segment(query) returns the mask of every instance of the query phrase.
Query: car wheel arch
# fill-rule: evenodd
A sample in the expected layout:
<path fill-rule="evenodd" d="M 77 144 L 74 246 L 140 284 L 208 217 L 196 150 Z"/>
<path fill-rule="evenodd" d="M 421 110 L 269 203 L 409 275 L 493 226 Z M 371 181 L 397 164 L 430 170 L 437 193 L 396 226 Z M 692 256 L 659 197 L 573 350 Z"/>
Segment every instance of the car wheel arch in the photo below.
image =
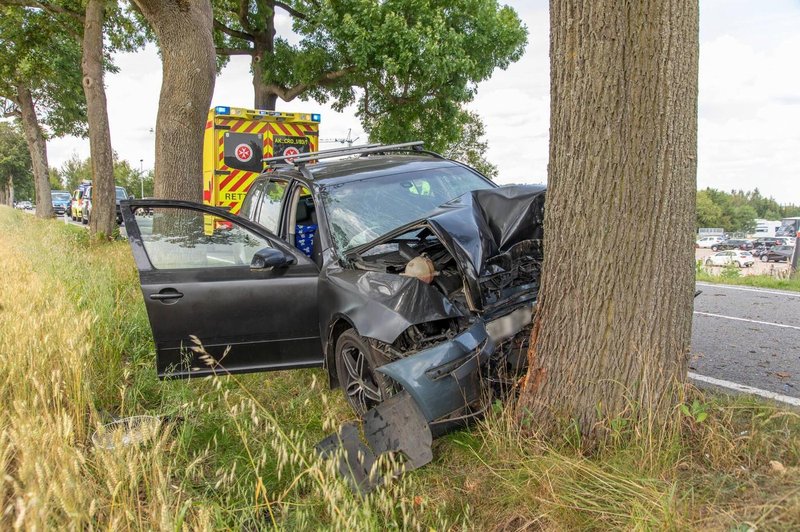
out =
<path fill-rule="evenodd" d="M 341 314 L 333 317 L 327 328 L 326 341 L 324 347 L 324 366 L 327 370 L 329 381 L 329 385 L 331 389 L 339 387 L 338 376 L 336 371 L 335 356 L 335 348 L 341 334 L 350 329 L 357 330 L 351 320 Z"/>

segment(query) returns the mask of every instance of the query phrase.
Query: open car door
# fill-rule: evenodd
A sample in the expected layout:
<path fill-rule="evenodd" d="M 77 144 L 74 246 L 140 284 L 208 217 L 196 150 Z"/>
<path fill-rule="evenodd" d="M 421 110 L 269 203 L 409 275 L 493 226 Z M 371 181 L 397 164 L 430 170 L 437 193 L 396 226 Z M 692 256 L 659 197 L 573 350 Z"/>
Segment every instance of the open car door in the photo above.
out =
<path fill-rule="evenodd" d="M 317 304 L 318 268 L 311 260 L 260 226 L 220 209 L 190 202 L 163 200 L 122 201 L 122 214 L 140 278 L 141 287 L 156 347 L 158 377 L 184 377 L 287 369 L 322 365 L 323 358 L 319 334 Z M 199 339 L 205 353 L 197 349 L 192 337 Z M 211 217 L 217 223 L 207 224 Z"/>

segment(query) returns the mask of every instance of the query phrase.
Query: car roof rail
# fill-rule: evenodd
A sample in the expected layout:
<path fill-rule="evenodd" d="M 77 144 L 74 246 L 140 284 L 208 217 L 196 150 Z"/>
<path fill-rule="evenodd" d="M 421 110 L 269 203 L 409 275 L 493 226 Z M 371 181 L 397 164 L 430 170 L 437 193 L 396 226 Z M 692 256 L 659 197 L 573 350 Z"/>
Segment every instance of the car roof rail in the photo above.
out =
<path fill-rule="evenodd" d="M 307 163 L 337 157 L 352 155 L 366 156 L 372 154 L 380 154 L 388 152 L 409 152 L 422 153 L 441 158 L 445 158 L 437 153 L 423 149 L 424 141 L 413 141 L 404 143 L 384 145 L 374 143 L 356 146 L 338 148 L 296 155 L 283 156 L 264 158 L 263 160 L 268 167 L 280 164 L 298 167 L 304 166 Z"/>

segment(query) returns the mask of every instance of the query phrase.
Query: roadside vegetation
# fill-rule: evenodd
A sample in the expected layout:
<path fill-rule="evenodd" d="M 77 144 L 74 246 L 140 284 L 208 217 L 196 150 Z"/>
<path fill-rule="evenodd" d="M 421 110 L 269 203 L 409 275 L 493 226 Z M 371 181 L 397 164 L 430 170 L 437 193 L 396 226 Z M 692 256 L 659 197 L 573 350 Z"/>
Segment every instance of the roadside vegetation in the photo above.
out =
<path fill-rule="evenodd" d="M 766 274 L 760 275 L 742 275 L 740 269 L 736 266 L 727 266 L 719 269 L 718 273 L 711 273 L 708 268 L 704 267 L 702 261 L 697 261 L 696 268 L 696 281 L 711 283 L 747 286 L 769 289 L 775 289 L 793 291 L 800 291 L 800 275 L 780 277 Z"/>
<path fill-rule="evenodd" d="M 92 244 L 85 230 L 0 207 L 0 402 L 0 528 L 77 529 L 262 529 L 272 524 L 285 529 L 537 529 L 696 529 L 701 530 L 792 529 L 800 520 L 800 414 L 748 399 L 719 397 L 688 389 L 684 405 L 672 412 L 668 431 L 655 431 L 644 412 L 631 405 L 627 417 L 606 421 L 607 440 L 590 456 L 583 455 L 572 431 L 549 443 L 521 433 L 499 403 L 485 421 L 434 442 L 435 462 L 362 499 L 314 456 L 313 445 L 352 415 L 337 390 L 329 391 L 321 369 L 186 381 L 156 381 L 152 340 L 127 242 Z M 102 423 L 133 415 L 154 415 L 165 421 L 162 429 L 149 443 L 102 450 L 92 445 L 92 435 Z"/>

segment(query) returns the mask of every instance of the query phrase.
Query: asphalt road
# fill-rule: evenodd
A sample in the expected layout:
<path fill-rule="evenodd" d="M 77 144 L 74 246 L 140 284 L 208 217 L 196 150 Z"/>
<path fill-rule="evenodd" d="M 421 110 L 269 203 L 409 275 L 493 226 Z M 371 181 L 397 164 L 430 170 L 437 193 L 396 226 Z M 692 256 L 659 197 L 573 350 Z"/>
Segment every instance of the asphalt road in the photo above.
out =
<path fill-rule="evenodd" d="M 88 225 L 84 225 L 79 221 L 75 222 L 65 215 L 63 216 L 57 216 L 57 218 L 65 222 L 66 223 L 74 225 L 81 227 L 88 228 Z"/>
<path fill-rule="evenodd" d="M 695 310 L 693 322 L 692 353 L 690 361 L 690 371 L 701 375 L 745 385 L 800 399 L 800 293 L 699 283 L 697 288 L 704 292 L 695 299 Z"/>

